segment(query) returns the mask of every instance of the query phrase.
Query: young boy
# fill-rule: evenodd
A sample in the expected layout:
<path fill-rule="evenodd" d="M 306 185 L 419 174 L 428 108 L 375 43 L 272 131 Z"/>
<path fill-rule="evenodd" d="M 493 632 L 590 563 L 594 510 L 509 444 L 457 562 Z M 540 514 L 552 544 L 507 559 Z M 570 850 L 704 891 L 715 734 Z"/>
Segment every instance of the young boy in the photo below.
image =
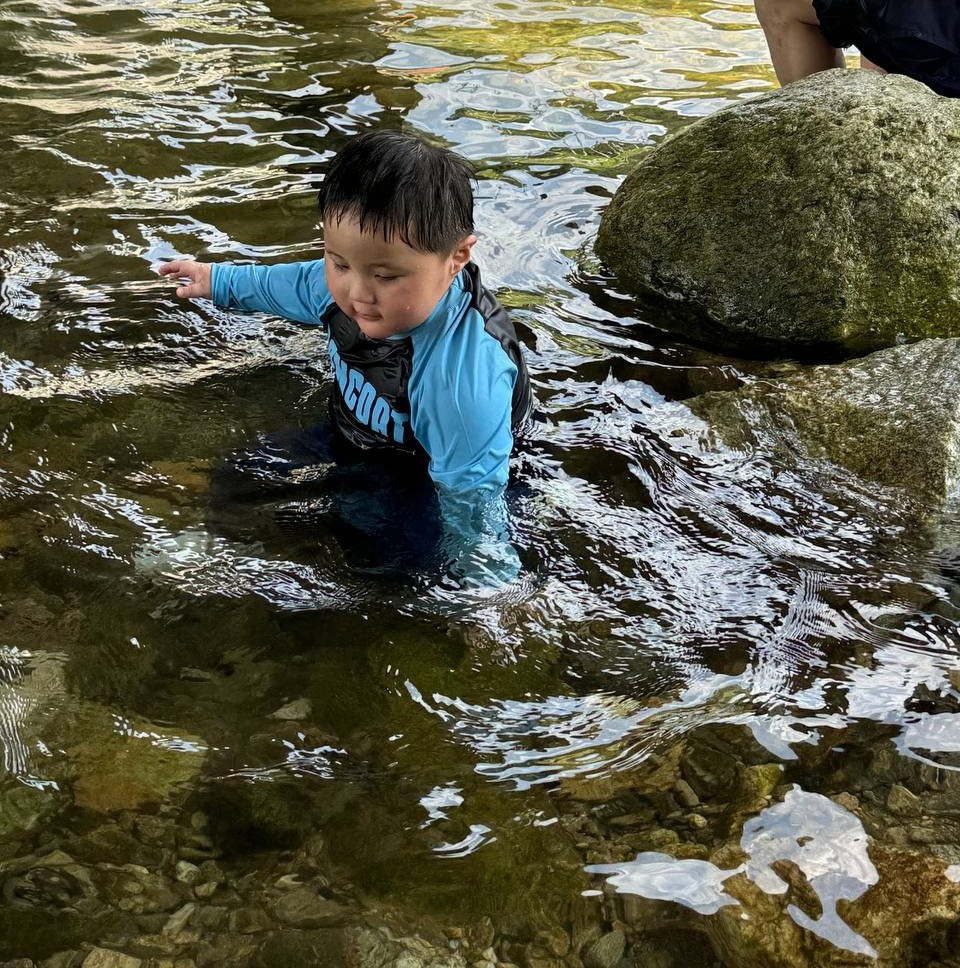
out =
<path fill-rule="evenodd" d="M 223 307 L 262 312 L 325 327 L 334 380 L 330 400 L 331 422 L 338 436 L 355 449 L 423 456 L 439 496 L 448 550 L 458 573 L 477 584 L 513 576 L 519 563 L 506 540 L 503 500 L 514 433 L 531 414 L 532 394 L 516 333 L 505 311 L 481 283 L 479 271 L 469 259 L 474 245 L 472 171 L 461 157 L 399 132 L 381 131 L 354 138 L 336 155 L 323 184 L 320 206 L 324 230 L 324 260 L 269 266 L 207 264 L 183 259 L 161 267 L 160 273 L 190 280 L 175 291 L 181 298 L 210 298 Z"/>
<path fill-rule="evenodd" d="M 953 0 L 754 0 L 757 14 L 766 36 L 777 78 L 785 85 L 815 72 L 845 65 L 841 48 L 854 45 L 862 52 L 862 66 L 880 71 L 906 74 L 926 84 L 939 94 L 960 97 L 960 9 Z"/>

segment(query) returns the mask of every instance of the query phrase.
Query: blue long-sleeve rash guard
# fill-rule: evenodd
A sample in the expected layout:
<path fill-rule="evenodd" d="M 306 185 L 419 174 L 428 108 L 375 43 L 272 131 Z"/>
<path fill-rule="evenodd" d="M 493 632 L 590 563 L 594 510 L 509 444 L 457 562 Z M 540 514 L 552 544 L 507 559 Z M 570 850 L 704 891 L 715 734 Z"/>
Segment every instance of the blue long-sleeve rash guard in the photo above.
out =
<path fill-rule="evenodd" d="M 438 489 L 447 534 L 461 547 L 450 550 L 455 557 L 479 557 L 487 561 L 479 570 L 491 570 L 502 579 L 517 571 L 516 553 L 503 547 L 506 522 L 502 499 L 515 430 L 529 417 L 532 399 L 529 379 L 514 329 L 505 311 L 481 283 L 478 267 L 471 263 L 462 270 L 426 320 L 410 331 L 385 340 L 369 340 L 334 302 L 326 284 L 323 260 L 272 266 L 213 265 L 211 282 L 214 302 L 224 307 L 264 312 L 305 323 L 323 325 L 329 334 L 328 351 L 335 377 L 330 410 L 338 430 L 353 444 L 363 449 L 388 448 L 427 455 L 429 474 Z"/>

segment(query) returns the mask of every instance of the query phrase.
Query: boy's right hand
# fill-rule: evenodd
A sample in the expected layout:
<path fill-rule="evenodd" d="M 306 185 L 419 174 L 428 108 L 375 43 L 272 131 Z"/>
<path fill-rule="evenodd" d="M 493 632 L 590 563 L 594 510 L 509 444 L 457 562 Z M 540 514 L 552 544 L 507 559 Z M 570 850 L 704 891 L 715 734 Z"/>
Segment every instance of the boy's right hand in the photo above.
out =
<path fill-rule="evenodd" d="M 212 268 L 210 264 L 202 263 L 191 260 L 181 260 L 168 263 L 160 267 L 159 272 L 161 276 L 172 276 L 189 279 L 190 284 L 178 286 L 176 290 L 176 295 L 181 298 L 212 298 L 212 291 L 211 282 Z"/>

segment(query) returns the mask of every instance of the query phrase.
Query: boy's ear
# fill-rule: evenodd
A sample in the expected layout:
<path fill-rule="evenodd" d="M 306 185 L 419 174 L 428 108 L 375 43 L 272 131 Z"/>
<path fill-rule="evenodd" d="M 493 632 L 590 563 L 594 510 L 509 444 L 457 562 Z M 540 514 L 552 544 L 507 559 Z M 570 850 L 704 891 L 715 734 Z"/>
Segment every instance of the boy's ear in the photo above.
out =
<path fill-rule="evenodd" d="M 452 275 L 456 275 L 469 262 L 472 248 L 477 241 L 477 237 L 472 234 L 463 238 L 458 244 L 451 256 L 451 263 Z"/>

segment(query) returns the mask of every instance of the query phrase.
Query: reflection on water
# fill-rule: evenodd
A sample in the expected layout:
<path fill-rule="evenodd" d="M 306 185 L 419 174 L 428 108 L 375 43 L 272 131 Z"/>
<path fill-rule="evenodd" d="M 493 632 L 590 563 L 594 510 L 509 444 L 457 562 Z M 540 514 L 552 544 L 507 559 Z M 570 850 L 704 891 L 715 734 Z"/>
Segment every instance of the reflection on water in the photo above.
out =
<path fill-rule="evenodd" d="M 742 867 L 729 870 L 722 870 L 707 862 L 687 859 L 676 860 L 670 855 L 647 852 L 638 854 L 634 861 L 620 865 L 591 865 L 586 869 L 592 873 L 611 874 L 609 881 L 620 893 L 635 894 L 651 899 L 671 901 L 682 904 L 701 914 L 715 914 L 720 908 L 737 903 L 721 889 L 724 881 L 742 871 Z"/>
<path fill-rule="evenodd" d="M 782 803 L 770 808 L 744 826 L 742 845 L 750 857 L 746 875 L 769 894 L 787 893 L 788 885 L 770 867 L 777 860 L 789 860 L 803 872 L 819 899 L 823 913 L 816 920 L 792 904 L 787 911 L 796 922 L 843 949 L 870 955 L 876 954 L 871 945 L 848 927 L 837 912 L 837 902 L 855 900 L 880 878 L 867 852 L 868 838 L 860 821 L 825 797 L 794 790 L 787 794 Z"/>
<path fill-rule="evenodd" d="M 48 655 L 34 655 L 16 648 L 3 647 L 0 652 L 0 746 L 3 752 L 3 769 L 5 774 L 28 786 L 40 789 L 50 788 L 57 789 L 56 780 L 42 775 L 43 770 L 42 761 L 51 754 L 43 741 L 37 738 L 37 722 L 49 717 L 63 687 L 62 658 Z"/>
<path fill-rule="evenodd" d="M 745 823 L 741 845 L 748 858 L 747 864 L 725 871 L 703 861 L 677 860 L 666 854 L 640 853 L 634 861 L 620 865 L 593 865 L 586 868 L 593 873 L 614 875 L 609 879 L 619 892 L 678 902 L 702 914 L 711 914 L 737 901 L 722 890 L 725 881 L 742 872 L 768 895 L 786 894 L 790 887 L 771 866 L 778 861 L 788 861 L 804 873 L 824 912 L 815 920 L 793 904 L 786 909 L 795 922 L 842 949 L 872 956 L 877 954 L 870 944 L 847 925 L 837 912 L 837 901 L 857 899 L 878 880 L 878 874 L 867 853 L 868 838 L 859 820 L 827 798 L 793 789 L 782 802 Z"/>
<path fill-rule="evenodd" d="M 892 769 L 955 769 L 960 743 L 955 589 L 951 542 L 886 493 L 823 464 L 789 461 L 772 444 L 741 452 L 720 448 L 682 400 L 760 378 L 783 367 L 684 344 L 614 291 L 589 256 L 601 209 L 640 153 L 686 123 L 774 84 L 748 0 L 457 3 L 382 0 L 313 5 L 202 0 L 188 5 L 25 1 L 8 8 L 0 41 L 0 122 L 8 147 L 0 200 L 0 737 L 5 778 L 0 836 L 19 843 L 32 822 L 54 832 L 66 810 L 144 809 L 189 782 L 244 821 L 222 835 L 231 850 L 287 846 L 322 828 L 346 883 L 422 917 L 467 916 L 478 883 L 490 911 L 528 911 L 530 883 L 538 883 L 537 914 L 558 921 L 591 882 L 584 870 L 609 874 L 617 892 L 677 902 L 710 917 L 731 906 L 736 873 L 771 895 L 784 890 L 777 863 L 791 861 L 819 899 L 821 915 L 790 906 L 788 917 L 834 947 L 869 954 L 872 945 L 837 913 L 877 880 L 861 820 L 819 792 L 842 793 L 843 759 L 869 748 Z M 176 300 L 154 270 L 170 257 L 283 261 L 320 252 L 314 195 L 324 163 L 355 132 L 401 125 L 456 148 L 477 165 L 478 262 L 516 316 L 544 419 L 518 452 L 510 515 L 525 574 L 515 587 L 491 597 L 454 588 L 430 566 L 399 574 L 369 566 L 373 542 L 345 528 L 328 490 L 315 480 L 283 500 L 311 509 L 290 527 L 276 499 L 238 503 L 227 526 L 210 511 L 210 483 L 228 456 L 257 438 L 322 421 L 330 380 L 317 332 Z M 736 822 L 714 840 L 739 839 L 746 858 L 723 867 L 709 861 L 702 823 L 671 852 L 610 844 L 603 849 L 637 859 L 598 865 L 571 826 L 571 803 L 615 805 L 631 795 L 635 825 L 676 824 L 659 770 L 725 729 L 777 767 L 767 793 L 741 810 L 707 779 L 694 797 Z M 120 783 L 88 744 L 128 720 L 191 760 L 160 783 L 101 795 L 58 779 Z M 280 790 L 291 816 L 279 821 L 256 798 Z M 15 786 L 44 798 L 25 807 Z M 939 844 L 945 871 L 957 844 Z"/>

